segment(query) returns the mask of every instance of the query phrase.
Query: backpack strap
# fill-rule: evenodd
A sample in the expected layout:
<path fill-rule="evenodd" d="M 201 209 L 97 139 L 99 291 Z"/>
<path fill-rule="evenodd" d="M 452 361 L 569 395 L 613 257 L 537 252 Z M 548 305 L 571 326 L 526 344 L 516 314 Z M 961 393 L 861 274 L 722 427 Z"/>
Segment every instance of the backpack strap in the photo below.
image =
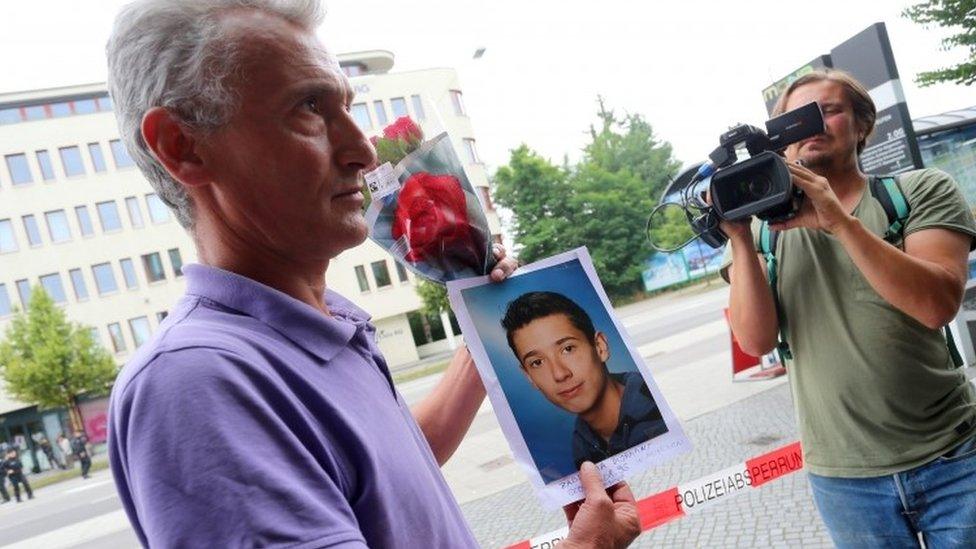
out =
<path fill-rule="evenodd" d="M 780 233 L 769 228 L 768 221 L 763 220 L 760 226 L 759 251 L 763 256 L 766 263 L 768 281 L 770 286 L 779 323 L 777 351 L 780 355 L 781 363 L 792 358 L 792 354 L 786 339 L 783 318 L 783 312 L 780 306 L 777 288 L 777 278 L 778 262 L 776 256 L 776 247 Z"/>
<path fill-rule="evenodd" d="M 892 243 L 896 242 L 901 238 L 902 232 L 909 217 L 910 209 L 897 178 L 893 176 L 872 176 L 869 180 L 869 188 L 871 195 L 883 206 L 889 225 L 884 235 L 885 240 Z"/>

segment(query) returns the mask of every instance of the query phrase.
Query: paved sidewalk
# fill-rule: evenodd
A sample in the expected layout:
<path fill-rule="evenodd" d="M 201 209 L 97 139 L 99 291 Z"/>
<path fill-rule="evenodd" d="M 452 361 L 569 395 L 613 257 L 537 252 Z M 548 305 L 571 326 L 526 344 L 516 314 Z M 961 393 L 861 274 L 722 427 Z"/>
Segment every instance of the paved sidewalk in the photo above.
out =
<path fill-rule="evenodd" d="M 639 537 L 634 547 L 828 547 L 832 546 L 815 510 L 803 471 L 777 480 L 692 516 L 656 528 Z M 788 386 L 778 385 L 769 390 L 685 422 L 685 428 L 695 447 L 692 452 L 630 481 L 638 499 L 719 470 L 797 440 L 794 415 Z M 561 511 L 545 512 L 526 482 L 501 492 L 466 504 L 462 508 L 481 545 L 487 548 L 501 547 L 565 526 L 565 520 Z"/>

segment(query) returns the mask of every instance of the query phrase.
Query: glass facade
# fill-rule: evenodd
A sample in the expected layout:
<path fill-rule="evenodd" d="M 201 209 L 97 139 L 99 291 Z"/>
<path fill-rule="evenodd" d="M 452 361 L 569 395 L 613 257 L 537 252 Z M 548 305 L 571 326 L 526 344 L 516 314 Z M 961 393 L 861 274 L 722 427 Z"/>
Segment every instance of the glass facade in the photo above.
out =
<path fill-rule="evenodd" d="M 392 111 L 394 119 L 406 116 L 409 116 L 405 99 L 402 97 L 397 97 L 395 98 L 391 98 L 390 101 Z"/>
<path fill-rule="evenodd" d="M 75 211 L 80 231 L 83 236 L 90 236 L 94 234 L 93 225 L 87 206 L 75 206 Z"/>
<path fill-rule="evenodd" d="M 976 120 L 972 120 L 967 124 L 948 129 L 918 136 L 918 144 L 925 167 L 941 169 L 952 176 L 958 183 L 967 201 L 971 207 L 976 207 Z"/>
<path fill-rule="evenodd" d="M 136 197 L 127 197 L 125 201 L 130 221 L 133 228 L 141 228 L 144 226 L 144 222 L 138 200 Z"/>
<path fill-rule="evenodd" d="M 109 201 L 96 204 L 96 206 L 103 232 L 107 232 L 121 230 L 122 226 L 116 202 L 114 201 Z"/>
<path fill-rule="evenodd" d="M 118 286 L 110 263 L 104 263 L 91 266 L 96 285 L 99 295 L 103 295 L 118 291 Z"/>
<path fill-rule="evenodd" d="M 125 168 L 135 166 L 134 162 L 128 153 L 125 147 L 120 140 L 110 140 L 110 146 L 115 164 L 117 168 Z"/>
<path fill-rule="evenodd" d="M 392 283 L 387 263 L 384 259 L 383 261 L 371 262 L 371 269 L 378 288 L 380 288 L 391 285 Z"/>
<path fill-rule="evenodd" d="M 96 142 L 97 143 L 90 143 L 87 145 L 93 168 L 95 172 L 104 172 L 107 168 L 102 150 L 100 144 Z"/>
<path fill-rule="evenodd" d="M 362 130 L 367 131 L 372 129 L 372 124 L 369 113 L 369 110 L 366 103 L 358 103 L 352 105 L 351 110 L 352 115 L 357 125 Z"/>
<path fill-rule="evenodd" d="M 36 219 L 33 215 L 25 215 L 22 219 L 30 246 L 33 247 L 40 246 L 42 243 L 40 231 Z"/>
<path fill-rule="evenodd" d="M 71 269 L 69 273 L 76 299 L 80 301 L 88 299 L 89 296 L 86 284 L 82 273 L 80 269 Z"/>
<path fill-rule="evenodd" d="M 142 256 L 142 261 L 144 266 L 146 277 L 149 282 L 157 282 L 166 278 L 162 261 L 159 253 L 150 253 Z"/>
<path fill-rule="evenodd" d="M 397 261 L 395 261 L 396 268 L 398 276 L 399 282 L 408 282 L 408 273 L 406 268 L 402 264 Z"/>
<path fill-rule="evenodd" d="M 12 185 L 20 185 L 33 182 L 32 175 L 28 164 L 26 155 L 22 153 L 5 156 L 6 164 Z"/>
<path fill-rule="evenodd" d="M 170 220 L 170 210 L 156 193 L 146 194 L 146 201 L 151 221 L 155 224 L 163 223 Z"/>
<path fill-rule="evenodd" d="M 422 121 L 426 119 L 426 116 L 422 100 L 420 95 L 412 95 L 411 100 L 415 116 L 417 120 Z"/>
<path fill-rule="evenodd" d="M 112 323 L 107 326 L 113 346 L 113 349 L 116 353 L 126 351 L 126 346 L 125 341 L 121 327 L 119 323 Z"/>
<path fill-rule="evenodd" d="M 53 299 L 55 303 L 67 303 L 67 298 L 63 284 L 59 273 L 53 273 L 39 277 L 41 285 L 49 296 Z"/>
<path fill-rule="evenodd" d="M 85 171 L 80 151 L 77 146 L 61 147 L 59 153 L 65 174 L 69 177 L 73 176 L 84 175 Z"/>
<path fill-rule="evenodd" d="M 133 261 L 128 258 L 120 259 L 120 265 L 125 283 L 128 289 L 135 289 L 138 287 L 138 283 Z"/>
<path fill-rule="evenodd" d="M 148 341 L 151 335 L 148 318 L 144 316 L 140 317 L 134 318 L 128 321 L 135 348 L 137 348 Z"/>
<path fill-rule="evenodd" d="M 0 220 L 0 253 L 4 253 L 17 251 L 18 249 L 17 243 L 13 228 L 13 224 L 10 219 Z"/>
<path fill-rule="evenodd" d="M 31 287 L 29 281 L 25 279 L 22 279 L 15 282 L 18 294 L 23 310 L 27 310 L 31 296 Z"/>
<path fill-rule="evenodd" d="M 50 153 L 46 150 L 38 150 L 36 153 L 36 157 L 41 171 L 42 177 L 44 181 L 52 181 L 55 177 L 52 160 L 51 161 Z"/>
<path fill-rule="evenodd" d="M 57 211 L 46 212 L 45 217 L 51 241 L 55 243 L 71 241 L 71 234 L 68 222 L 67 216 L 64 210 L 55 210 Z"/>
<path fill-rule="evenodd" d="M 368 292 L 370 289 L 369 283 L 364 266 L 360 265 L 355 267 L 355 271 L 358 284 L 361 292 Z"/>
<path fill-rule="evenodd" d="M 0 283 L 0 316 L 4 316 L 8 315 L 12 313 L 12 305 L 5 284 Z"/>
<path fill-rule="evenodd" d="M 387 126 L 389 122 L 383 101 L 379 100 L 375 100 L 373 103 L 378 125 L 381 127 Z"/>
<path fill-rule="evenodd" d="M 168 254 L 175 277 L 179 277 L 183 275 L 182 270 L 183 262 L 181 256 L 180 250 L 177 248 L 168 250 Z"/>

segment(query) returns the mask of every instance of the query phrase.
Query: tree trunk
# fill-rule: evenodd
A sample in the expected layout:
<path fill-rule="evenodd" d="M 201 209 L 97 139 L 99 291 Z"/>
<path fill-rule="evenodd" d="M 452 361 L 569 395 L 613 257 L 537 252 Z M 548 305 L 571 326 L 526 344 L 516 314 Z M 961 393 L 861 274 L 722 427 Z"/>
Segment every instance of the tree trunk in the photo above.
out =
<path fill-rule="evenodd" d="M 77 397 L 72 397 L 71 402 L 68 407 L 69 414 L 69 418 L 71 425 L 72 432 L 80 431 L 84 433 L 85 432 L 83 419 L 77 401 Z"/>

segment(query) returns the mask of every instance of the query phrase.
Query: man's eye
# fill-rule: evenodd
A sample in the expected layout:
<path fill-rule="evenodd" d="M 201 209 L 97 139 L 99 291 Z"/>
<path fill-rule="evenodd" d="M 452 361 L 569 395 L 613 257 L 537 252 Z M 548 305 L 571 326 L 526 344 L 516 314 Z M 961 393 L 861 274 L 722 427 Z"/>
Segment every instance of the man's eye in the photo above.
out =
<path fill-rule="evenodd" d="M 574 351 L 577 345 L 571 344 L 563 347 L 562 351 L 564 354 L 568 354 Z"/>
<path fill-rule="evenodd" d="M 528 365 L 531 368 L 537 368 L 541 367 L 542 363 L 542 359 L 534 359 L 529 362 Z"/>
<path fill-rule="evenodd" d="M 320 114 L 318 98 L 314 97 L 309 97 L 304 100 L 303 106 L 313 113 Z"/>

